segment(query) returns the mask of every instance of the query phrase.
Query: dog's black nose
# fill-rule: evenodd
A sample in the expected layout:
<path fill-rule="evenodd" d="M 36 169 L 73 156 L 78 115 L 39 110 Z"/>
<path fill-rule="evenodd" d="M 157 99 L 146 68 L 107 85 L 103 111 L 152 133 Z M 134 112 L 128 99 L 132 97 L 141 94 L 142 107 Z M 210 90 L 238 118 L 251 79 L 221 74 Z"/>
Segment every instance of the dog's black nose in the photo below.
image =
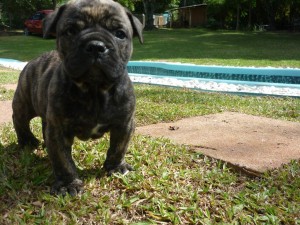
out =
<path fill-rule="evenodd" d="M 88 42 L 85 49 L 87 53 L 93 54 L 97 57 L 100 57 L 102 55 L 108 54 L 109 50 L 103 42 L 99 41 L 91 41 L 89 42 Z"/>

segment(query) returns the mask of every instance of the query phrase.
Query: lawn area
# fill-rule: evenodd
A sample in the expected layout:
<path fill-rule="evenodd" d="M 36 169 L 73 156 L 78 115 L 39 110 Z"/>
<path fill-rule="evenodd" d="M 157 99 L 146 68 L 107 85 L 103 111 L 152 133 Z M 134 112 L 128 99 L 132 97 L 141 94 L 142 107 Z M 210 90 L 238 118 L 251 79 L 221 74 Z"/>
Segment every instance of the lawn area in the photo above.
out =
<path fill-rule="evenodd" d="M 0 58 L 7 58 L 14 59 L 22 61 L 28 61 L 39 56 L 40 55 L 45 52 L 48 51 L 55 49 L 55 39 L 43 39 L 42 37 L 38 36 L 26 36 L 20 35 L 18 36 L 0 36 Z"/>
<path fill-rule="evenodd" d="M 300 68 L 300 33 L 246 32 L 224 31 L 212 31 L 204 29 L 180 29 L 168 30 L 164 30 L 148 31 L 144 32 L 145 43 L 141 46 L 136 38 L 134 42 L 134 51 L 132 60 L 159 60 L 211 65 L 253 66 L 295 67 Z M 37 36 L 14 36 L 12 37 L 0 37 L 0 58 L 11 58 L 23 61 L 27 61 L 39 55 L 43 52 L 51 50 L 55 48 L 55 39 L 45 40 Z"/>
<path fill-rule="evenodd" d="M 16 136 L 12 124 L 7 124 L 0 129 L 0 224 L 127 224 L 136 225 L 159 224 L 287 224 L 295 225 L 300 223 L 300 159 L 289 164 L 256 177 L 251 177 L 234 170 L 225 163 L 192 151 L 188 146 L 174 145 L 169 140 L 138 135 L 133 136 L 126 159 L 136 170 L 124 176 L 116 174 L 108 178 L 101 169 L 109 143 L 109 134 L 99 140 L 82 141 L 76 140 L 73 146 L 73 156 L 81 176 L 85 183 L 85 192 L 76 198 L 69 197 L 53 196 L 49 195 L 49 187 L 53 179 L 46 150 L 41 146 L 32 152 L 27 149 L 20 151 L 16 145 Z M 252 33 L 193 30 L 159 30 L 145 33 L 145 44 L 140 46 L 136 40 L 133 60 L 155 60 L 189 62 L 205 64 L 256 66 L 300 67 L 300 33 Z M 134 85 L 137 99 L 136 116 L 136 126 L 177 120 L 181 118 L 231 111 L 291 121 L 300 122 L 300 98 L 285 98 L 231 95 L 145 85 Z M 0 58 L 11 58 L 27 61 L 44 51 L 52 49 L 56 43 L 54 39 L 46 40 L 36 37 L 0 37 Z M 0 84 L 15 83 L 19 72 L 0 67 Z M 39 119 L 35 119 L 30 126 L 41 141 L 42 133 Z M 12 99 L 12 93 L 0 88 L 1 100 Z M 19 48 L 23 48 L 22 53 L 17 53 Z"/>
<path fill-rule="evenodd" d="M 6 88 L 2 87 L 1 86 L 2 85 L 6 84 L 10 84 L 17 83 L 17 82 L 19 75 L 20 72 L 18 71 L 6 68 L 0 67 L 0 94 L 0 101 L 9 100 L 11 100 L 13 97 L 14 91 L 12 90 L 7 90 Z"/>
<path fill-rule="evenodd" d="M 296 67 L 300 68 L 300 57 L 298 53 L 300 50 L 300 33 L 266 33 L 224 31 L 212 31 L 197 29 L 182 29 L 176 30 L 158 30 L 154 32 L 145 33 L 145 46 L 140 46 L 136 43 L 133 60 L 159 60 L 177 62 L 212 65 L 250 66 Z"/>

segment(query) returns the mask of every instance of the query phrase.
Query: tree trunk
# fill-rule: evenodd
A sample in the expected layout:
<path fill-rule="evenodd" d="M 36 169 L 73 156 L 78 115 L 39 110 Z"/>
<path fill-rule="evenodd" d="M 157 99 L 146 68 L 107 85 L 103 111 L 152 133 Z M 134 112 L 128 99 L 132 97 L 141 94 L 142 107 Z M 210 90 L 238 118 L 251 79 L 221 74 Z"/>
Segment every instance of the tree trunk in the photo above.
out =
<path fill-rule="evenodd" d="M 148 30 L 152 30 L 154 27 L 154 18 L 153 20 L 154 12 L 154 4 L 155 0 L 143 0 L 144 9 L 145 13 L 146 21 L 145 29 Z"/>
<path fill-rule="evenodd" d="M 52 0 L 52 5 L 53 9 L 55 9 L 57 5 L 57 0 Z"/>
<path fill-rule="evenodd" d="M 240 9 L 241 7 L 239 3 L 237 4 L 237 8 L 236 23 L 236 30 L 239 30 L 240 28 Z"/>
<path fill-rule="evenodd" d="M 252 25 L 252 5 L 250 2 L 248 12 L 248 26 L 247 24 L 249 31 L 251 29 Z"/>
<path fill-rule="evenodd" d="M 12 27 L 13 13 L 11 12 L 9 12 L 9 29 L 10 31 Z"/>
<path fill-rule="evenodd" d="M 276 26 L 275 28 L 275 14 L 274 3 L 273 5 L 272 1 L 268 0 L 263 0 L 263 5 L 266 12 L 269 24 L 270 31 L 271 30 L 275 30 Z"/>

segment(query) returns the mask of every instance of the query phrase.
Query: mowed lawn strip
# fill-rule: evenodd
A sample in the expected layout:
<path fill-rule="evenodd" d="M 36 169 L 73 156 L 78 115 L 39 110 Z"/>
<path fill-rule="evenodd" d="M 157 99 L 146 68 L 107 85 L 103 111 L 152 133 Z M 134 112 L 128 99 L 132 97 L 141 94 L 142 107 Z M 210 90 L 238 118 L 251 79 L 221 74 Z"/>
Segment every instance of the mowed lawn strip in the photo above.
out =
<path fill-rule="evenodd" d="M 145 43 L 143 45 L 139 44 L 138 40 L 134 38 L 134 48 L 132 60 L 145 60 L 166 61 L 198 64 L 211 65 L 238 66 L 254 66 L 258 67 L 262 66 L 283 67 L 295 67 L 300 68 L 300 32 L 247 32 L 225 31 L 213 31 L 205 29 L 160 29 L 153 31 L 145 31 L 144 34 Z M 0 58 L 10 58 L 24 61 L 28 61 L 40 55 L 41 53 L 55 49 L 55 39 L 43 39 L 39 36 L 21 36 L 0 37 Z"/>

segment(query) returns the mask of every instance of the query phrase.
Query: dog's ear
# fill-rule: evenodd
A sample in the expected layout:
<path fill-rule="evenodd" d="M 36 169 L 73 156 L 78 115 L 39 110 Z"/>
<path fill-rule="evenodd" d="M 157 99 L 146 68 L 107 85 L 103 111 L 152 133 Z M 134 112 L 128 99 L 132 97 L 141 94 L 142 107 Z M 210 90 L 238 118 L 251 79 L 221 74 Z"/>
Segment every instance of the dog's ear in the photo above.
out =
<path fill-rule="evenodd" d="M 134 38 L 136 36 L 138 37 L 141 44 L 144 42 L 142 32 L 144 27 L 143 26 L 139 19 L 134 16 L 130 11 L 126 9 L 127 13 L 128 16 L 132 26 L 133 30 L 133 34 Z"/>
<path fill-rule="evenodd" d="M 59 19 L 66 7 L 66 5 L 63 5 L 50 14 L 46 16 L 46 17 L 43 21 L 43 37 L 46 38 L 50 36 L 52 34 L 56 34 L 56 26 Z"/>

